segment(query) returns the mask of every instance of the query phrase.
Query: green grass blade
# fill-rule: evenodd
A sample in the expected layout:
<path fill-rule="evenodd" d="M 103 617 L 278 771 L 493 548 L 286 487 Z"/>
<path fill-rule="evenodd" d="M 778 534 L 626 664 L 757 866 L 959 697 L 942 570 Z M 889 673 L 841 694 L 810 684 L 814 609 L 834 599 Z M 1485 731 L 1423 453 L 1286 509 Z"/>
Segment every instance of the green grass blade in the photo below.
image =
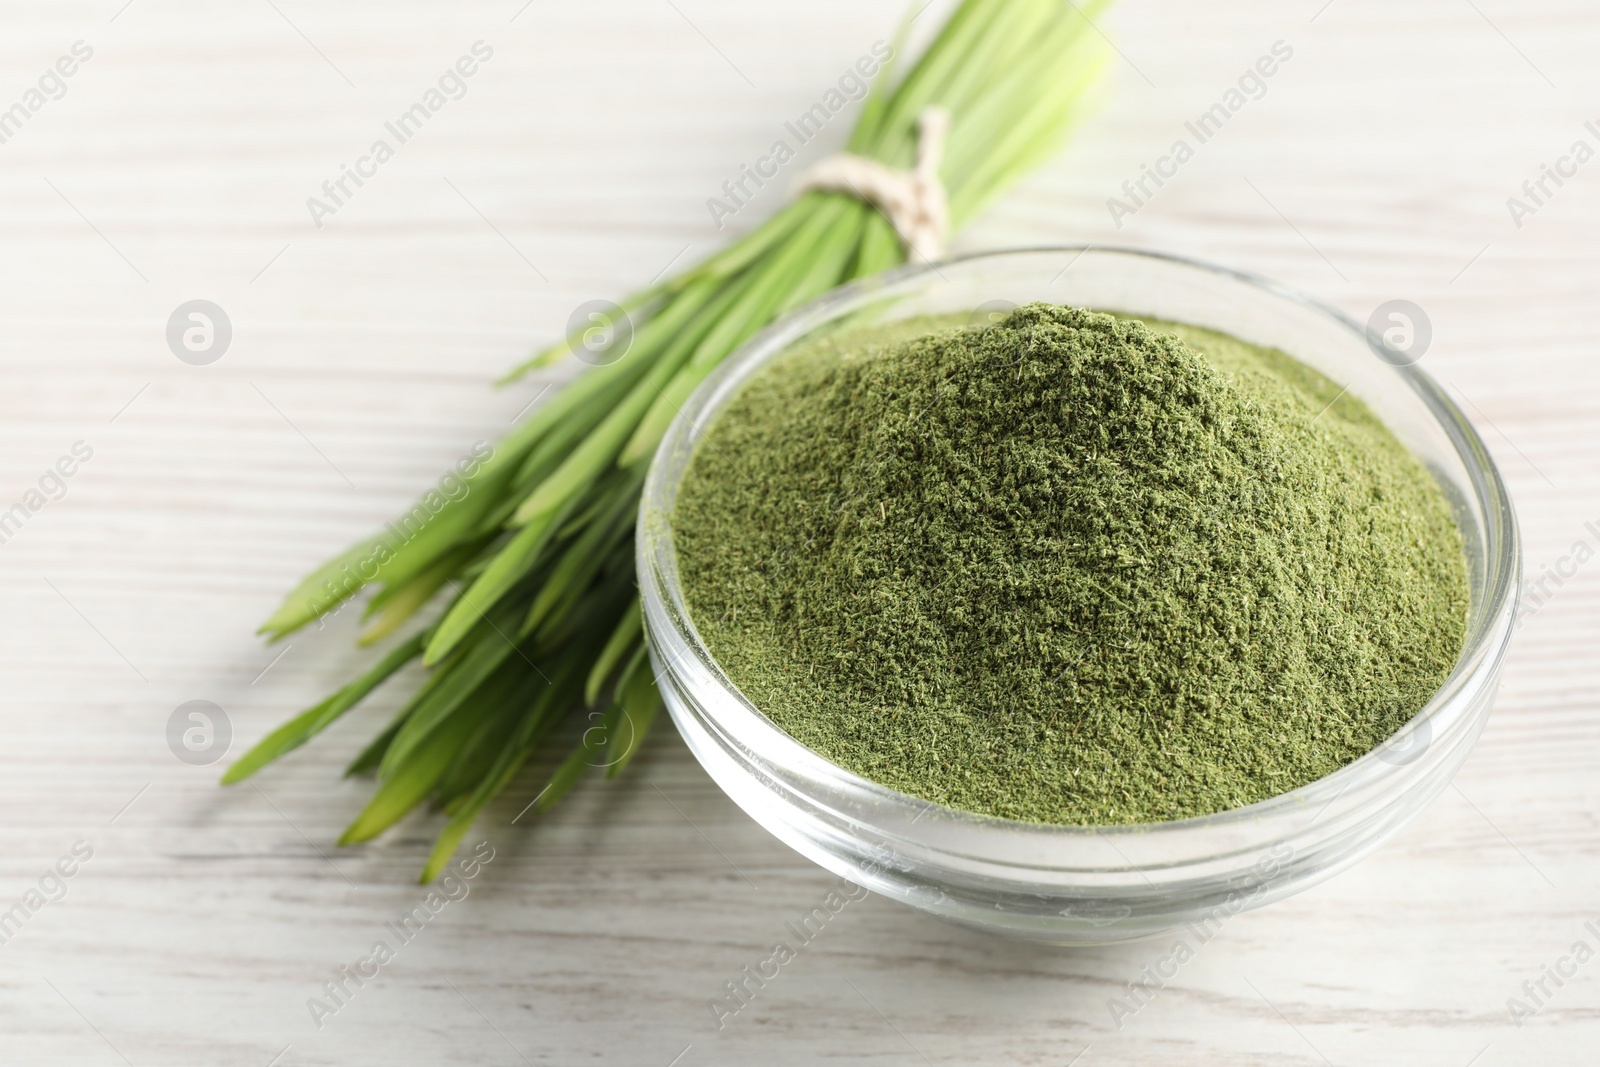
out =
<path fill-rule="evenodd" d="M 401 710 L 391 721 L 345 768 L 342 776 L 346 778 L 375 773 L 389 746 L 402 728 L 410 713 L 409 707 Z"/>
<path fill-rule="evenodd" d="M 227 769 L 219 781 L 224 785 L 232 785 L 247 778 L 280 756 L 303 744 L 312 736 L 311 727 L 320 720 L 325 712 L 338 698 L 339 694 L 335 693 L 272 731 Z"/>
<path fill-rule="evenodd" d="M 685 280 L 718 279 L 730 277 L 756 262 L 784 240 L 803 219 L 807 211 L 798 199 L 786 205 L 747 235 L 688 271 Z"/>
<path fill-rule="evenodd" d="M 493 767 L 483 777 L 476 791 L 459 806 L 437 839 L 419 880 L 425 883 L 437 877 L 483 808 L 507 786 L 543 738 L 560 718 L 558 712 L 572 703 L 574 680 L 580 676 L 581 657 L 569 654 L 564 661 L 556 666 L 551 685 L 535 699 L 513 735 L 506 742 Z"/>
<path fill-rule="evenodd" d="M 843 197 L 815 195 L 820 199 L 817 211 L 787 249 L 774 260 L 761 281 L 737 307 L 729 312 L 701 344 L 686 365 L 666 384 L 637 425 L 617 460 L 618 466 L 634 466 L 649 458 L 686 399 L 706 376 L 736 347 L 760 330 L 783 310 L 815 297 L 837 284 L 841 270 L 852 254 L 853 244 L 838 228 L 862 208 L 859 203 Z"/>
<path fill-rule="evenodd" d="M 386 588 L 369 603 L 368 614 L 377 616 L 363 631 L 358 638 L 358 645 L 364 647 L 381 641 L 396 630 L 432 599 L 434 595 L 471 557 L 471 549 L 463 548 L 450 553 L 436 561 L 432 566 L 404 583 Z"/>
<path fill-rule="evenodd" d="M 410 756 L 411 749 L 420 742 L 440 723 L 466 704 L 498 668 L 509 659 L 523 657 L 499 624 L 486 619 L 487 629 L 481 631 L 459 659 L 453 661 L 440 684 L 421 694 L 405 726 L 390 747 L 380 768 L 380 776 L 387 776 L 397 764 Z M 536 670 L 532 664 L 526 664 L 529 670 Z"/>
<path fill-rule="evenodd" d="M 242 781 L 269 763 L 303 744 L 337 719 L 422 651 L 422 637 L 418 635 L 393 649 L 368 671 L 323 701 L 267 735 L 229 768 L 220 781 L 225 785 Z"/>
<path fill-rule="evenodd" d="M 532 370 L 547 367 L 557 363 L 573 352 L 572 339 L 569 335 L 537 352 L 523 363 L 515 367 L 496 382 L 496 386 L 504 386 L 515 382 Z M 665 285 L 648 288 L 624 297 L 617 306 L 632 318 L 645 319 L 650 314 L 641 310 L 660 297 Z"/>
<path fill-rule="evenodd" d="M 597 769 L 603 744 L 593 744 L 586 740 L 581 741 L 556 769 L 536 803 L 536 808 L 541 812 L 547 811 L 557 803 L 590 771 Z M 582 736 L 586 739 L 603 728 L 597 725 L 586 730 Z"/>
<path fill-rule="evenodd" d="M 622 743 L 626 747 L 619 753 L 614 755 L 607 769 L 607 778 L 614 778 L 622 773 L 635 756 L 662 706 L 662 701 L 647 660 L 643 660 L 639 668 L 633 671 L 623 685 L 619 687 L 618 703 L 631 727 Z"/>
<path fill-rule="evenodd" d="M 495 606 L 503 596 L 532 570 L 561 520 L 560 512 L 544 514 L 518 531 L 508 544 L 494 558 L 487 569 L 461 594 L 446 614 L 433 634 L 424 655 L 424 663 L 430 666 L 437 663 L 457 645 Z"/>
<path fill-rule="evenodd" d="M 570 452 L 553 473 L 543 480 L 515 512 L 513 523 L 521 525 L 558 508 L 610 466 L 641 417 L 684 361 L 691 357 L 699 340 L 722 321 L 730 305 L 736 304 L 751 282 L 747 277 L 731 282 L 698 312 L 675 341 L 609 415 Z"/>
<path fill-rule="evenodd" d="M 605 495 L 609 496 L 604 513 L 597 515 L 564 552 L 547 577 L 530 607 L 522 629 L 523 634 L 530 633 L 553 613 L 569 610 L 603 567 L 612 547 L 631 532 L 644 471 L 622 472 L 619 483 L 607 489 Z"/>
<path fill-rule="evenodd" d="M 639 599 L 635 595 L 624 610 L 620 621 L 600 653 L 595 659 L 586 681 L 583 700 L 586 707 L 594 706 L 606 682 L 618 665 L 631 656 L 636 647 L 642 648 L 642 616 Z"/>
<path fill-rule="evenodd" d="M 505 751 L 507 741 L 525 717 L 537 691 L 545 688 L 546 682 L 514 662 L 505 664 L 469 699 L 488 708 L 488 713 L 441 777 L 436 787 L 436 799 L 448 814 L 454 814 L 467 804 Z"/>
<path fill-rule="evenodd" d="M 425 798 L 478 723 L 477 716 L 456 716 L 445 721 L 431 734 L 428 744 L 413 748 L 410 758 L 399 765 L 382 783 L 367 805 L 339 838 L 340 846 L 367 841 L 395 823 Z"/>
<path fill-rule="evenodd" d="M 271 616 L 263 623 L 257 633 L 270 634 L 272 640 L 277 640 L 323 614 L 360 590 L 366 580 L 348 570 L 369 558 L 384 538 L 380 535 L 361 541 L 326 562 L 306 577 L 289 593 Z"/>

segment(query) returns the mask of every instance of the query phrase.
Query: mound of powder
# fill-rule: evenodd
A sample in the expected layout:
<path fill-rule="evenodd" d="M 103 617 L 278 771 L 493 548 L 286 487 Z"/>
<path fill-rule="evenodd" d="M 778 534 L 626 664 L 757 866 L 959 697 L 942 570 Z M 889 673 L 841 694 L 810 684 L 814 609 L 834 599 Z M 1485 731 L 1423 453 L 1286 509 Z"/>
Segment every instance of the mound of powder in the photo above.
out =
<path fill-rule="evenodd" d="M 927 319 L 832 335 L 789 351 L 743 386 L 700 443 L 677 500 L 673 531 L 692 620 L 722 668 L 749 701 L 800 742 L 853 772 L 916 797 L 990 815 L 1054 824 L 1124 824 L 1202 815 L 1261 800 L 1318 779 L 1374 748 L 1421 708 L 1449 673 L 1463 643 L 1468 593 L 1461 534 L 1437 482 L 1358 399 L 1286 354 L 1195 328 L 1036 303 L 984 329 Z"/>

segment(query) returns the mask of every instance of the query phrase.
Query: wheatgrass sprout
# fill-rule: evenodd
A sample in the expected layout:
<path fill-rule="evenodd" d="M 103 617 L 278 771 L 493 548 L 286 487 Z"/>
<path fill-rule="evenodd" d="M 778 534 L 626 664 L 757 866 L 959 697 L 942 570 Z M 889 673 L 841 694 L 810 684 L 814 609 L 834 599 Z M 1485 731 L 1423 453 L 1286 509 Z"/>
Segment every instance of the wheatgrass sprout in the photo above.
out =
<path fill-rule="evenodd" d="M 636 329 L 624 358 L 588 369 L 516 425 L 468 476 L 470 491 L 444 505 L 404 541 L 387 530 L 333 558 L 295 588 L 261 629 L 274 640 L 296 631 L 372 583 L 364 645 L 415 627 L 363 675 L 268 735 L 228 770 L 223 783 L 238 782 L 319 733 L 412 660 L 420 658 L 431 672 L 391 722 L 351 764 L 348 773 L 375 773 L 379 787 L 340 843 L 369 840 L 426 800 L 449 817 L 421 877 L 436 877 L 480 812 L 544 746 L 574 746 L 539 796 L 542 811 L 594 767 L 616 775 L 630 761 L 660 707 L 640 625 L 632 536 L 645 468 L 681 403 L 728 354 L 775 318 L 841 284 L 904 263 L 901 239 L 880 210 L 853 196 L 815 190 L 799 197 L 733 245 L 623 302 Z M 1107 63 L 1109 49 L 1096 24 L 1110 0 L 964 0 L 902 78 L 892 62 L 878 75 L 847 146 L 848 151 L 903 170 L 915 159 L 919 117 L 929 107 L 944 108 L 951 120 L 939 173 L 956 227 L 1052 152 L 1085 109 Z M 574 338 L 536 354 L 506 380 L 570 354 Z M 433 622 L 414 621 L 438 599 L 445 607 Z"/>

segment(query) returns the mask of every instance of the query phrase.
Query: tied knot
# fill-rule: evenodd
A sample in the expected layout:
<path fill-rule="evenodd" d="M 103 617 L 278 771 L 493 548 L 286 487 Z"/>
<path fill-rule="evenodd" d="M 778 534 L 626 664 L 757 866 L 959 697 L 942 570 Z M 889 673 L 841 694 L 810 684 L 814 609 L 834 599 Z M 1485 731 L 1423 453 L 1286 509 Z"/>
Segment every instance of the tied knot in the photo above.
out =
<path fill-rule="evenodd" d="M 930 262 L 943 255 L 950 227 L 947 193 L 937 174 L 951 118 L 944 108 L 928 107 L 919 115 L 915 166 L 910 170 L 896 170 L 872 159 L 844 152 L 825 159 L 799 176 L 794 195 L 816 190 L 849 194 L 875 206 L 888 218 L 908 255 L 914 252 Z"/>

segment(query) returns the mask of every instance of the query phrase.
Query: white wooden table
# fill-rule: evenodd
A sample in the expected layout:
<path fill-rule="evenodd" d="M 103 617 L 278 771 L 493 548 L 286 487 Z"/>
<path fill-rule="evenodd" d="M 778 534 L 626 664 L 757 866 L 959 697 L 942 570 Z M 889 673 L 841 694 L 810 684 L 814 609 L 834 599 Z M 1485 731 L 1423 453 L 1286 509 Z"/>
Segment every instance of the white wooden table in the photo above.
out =
<path fill-rule="evenodd" d="M 1160 942 L 1073 952 L 1004 943 L 946 926 L 876 897 L 851 905 L 722 1031 L 706 1004 L 836 883 L 755 826 L 713 786 L 667 727 L 622 782 L 587 784 L 552 816 L 510 824 L 536 787 L 523 781 L 479 821 L 496 858 L 335 1015 L 314 1025 L 306 1004 L 424 896 L 413 880 L 440 821 L 421 815 L 359 850 L 331 844 L 369 790 L 337 772 L 397 703 L 397 686 L 251 785 L 227 791 L 168 750 L 168 716 L 185 700 L 214 700 L 230 716 L 235 753 L 364 663 L 348 615 L 269 650 L 251 632 L 302 571 L 394 513 L 475 439 L 494 436 L 541 389 L 538 379 L 495 393 L 485 383 L 562 326 L 579 301 L 618 294 L 719 243 L 704 202 L 895 23 L 901 0 L 759 5 L 721 0 L 312 4 L 302 0 L 73 0 L 45 5 L 9 1 L 0 11 L 0 109 L 18 101 L 80 39 L 93 53 L 0 147 L 0 512 L 81 441 L 93 454 L 0 550 L 0 916 L 42 885 L 51 896 L 0 944 L 0 1062 L 8 1064 L 950 1064 L 1585 1064 L 1600 1040 L 1600 960 L 1586 963 L 1519 1027 L 1506 1005 L 1600 920 L 1598 563 L 1582 564 L 1518 634 L 1496 714 L 1455 788 L 1371 859 L 1315 891 L 1235 920 L 1120 1030 L 1106 1002 L 1166 950 Z M 1106 25 L 1124 52 L 1108 106 L 1059 158 L 962 235 L 960 248 L 1089 240 L 1171 250 L 1267 273 L 1362 316 L 1391 297 L 1421 304 L 1436 332 L 1425 364 L 1466 399 L 1516 492 L 1532 578 L 1584 541 L 1600 549 L 1600 307 L 1600 160 L 1583 166 L 1517 227 L 1505 202 L 1600 120 L 1600 11 L 1580 0 L 1515 5 L 1506 0 L 1126 0 Z M 1294 57 L 1138 214 L 1114 226 L 1105 203 L 1281 39 Z M 305 204 L 480 39 L 494 50 L 465 87 L 318 228 Z M 163 337 L 168 315 L 192 298 L 216 302 L 232 320 L 232 346 L 210 366 L 179 362 Z M 772 190 L 729 225 L 742 229 L 779 202 Z"/>

